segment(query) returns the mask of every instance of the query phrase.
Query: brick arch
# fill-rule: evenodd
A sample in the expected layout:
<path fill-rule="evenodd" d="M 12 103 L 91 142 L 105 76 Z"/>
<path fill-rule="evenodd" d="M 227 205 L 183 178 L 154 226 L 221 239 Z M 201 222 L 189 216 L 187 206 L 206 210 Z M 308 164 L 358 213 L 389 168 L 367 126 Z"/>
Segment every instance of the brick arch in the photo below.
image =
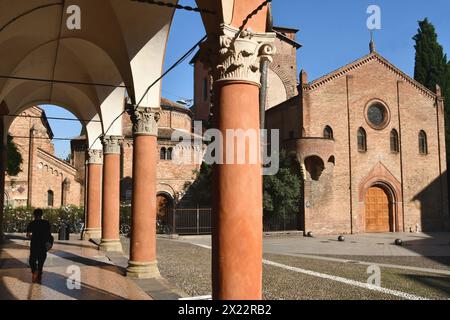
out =
<path fill-rule="evenodd" d="M 358 195 L 359 206 L 358 211 L 359 222 L 360 228 L 359 226 L 360 231 L 365 231 L 364 225 L 365 217 L 365 200 L 367 192 L 371 187 L 378 186 L 382 187 L 385 191 L 389 192 L 392 198 L 393 206 L 394 228 L 394 232 L 400 232 L 404 230 L 403 200 L 402 189 L 401 184 L 389 170 L 380 162 L 379 162 L 359 184 Z"/>
<path fill-rule="evenodd" d="M 272 71 L 280 78 L 283 84 L 286 94 L 288 100 L 291 95 L 288 86 L 289 85 L 291 84 L 291 80 L 288 74 L 280 67 L 277 64 L 273 63 L 272 63 L 269 68 Z"/>
<path fill-rule="evenodd" d="M 171 199 L 176 199 L 176 193 L 174 188 L 170 185 L 166 183 L 159 183 L 157 187 L 157 194 L 166 194 L 171 196 L 173 198 Z"/>

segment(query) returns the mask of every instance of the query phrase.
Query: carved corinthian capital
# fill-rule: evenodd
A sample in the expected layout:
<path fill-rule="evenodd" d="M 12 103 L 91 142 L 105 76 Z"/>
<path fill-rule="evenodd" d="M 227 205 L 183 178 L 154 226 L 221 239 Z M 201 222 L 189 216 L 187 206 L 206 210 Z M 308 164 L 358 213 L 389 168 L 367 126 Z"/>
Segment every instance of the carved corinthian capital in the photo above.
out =
<path fill-rule="evenodd" d="M 121 145 L 124 139 L 120 136 L 103 136 L 101 140 L 104 148 L 103 153 L 104 155 L 111 154 L 120 154 L 121 152 Z"/>
<path fill-rule="evenodd" d="M 93 149 L 89 149 L 87 153 L 88 159 L 88 164 L 102 164 L 103 162 L 103 154 L 102 150 Z"/>
<path fill-rule="evenodd" d="M 254 83 L 260 85 L 261 72 L 260 69 L 261 61 L 265 60 L 272 61 L 272 57 L 276 51 L 274 41 L 276 37 L 275 33 L 254 33 L 249 29 L 240 32 L 236 28 L 226 25 L 222 25 L 218 46 L 212 45 L 212 41 L 205 42 L 204 46 L 209 48 L 205 48 L 204 53 L 211 55 L 210 58 L 210 63 L 213 68 L 213 74 L 216 82 L 231 81 L 242 81 Z M 216 55 L 211 51 L 216 51 Z"/>
<path fill-rule="evenodd" d="M 133 135 L 139 135 L 158 136 L 158 122 L 160 118 L 160 108 L 148 108 L 142 107 L 134 108 L 130 106 L 128 109 L 128 114 L 130 115 L 133 126 Z"/>

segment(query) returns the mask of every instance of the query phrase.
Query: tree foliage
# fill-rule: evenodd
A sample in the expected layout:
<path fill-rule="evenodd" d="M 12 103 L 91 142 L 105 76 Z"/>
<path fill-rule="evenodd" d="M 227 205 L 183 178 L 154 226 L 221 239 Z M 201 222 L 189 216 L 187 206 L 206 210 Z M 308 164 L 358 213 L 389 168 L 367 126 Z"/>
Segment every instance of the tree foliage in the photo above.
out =
<path fill-rule="evenodd" d="M 297 160 L 295 152 L 288 152 L 284 150 L 280 152 L 280 169 L 276 175 L 264 177 L 264 212 L 266 215 L 277 216 L 281 216 L 299 213 L 303 191 L 303 181 L 301 173 L 301 168 Z"/>
<path fill-rule="evenodd" d="M 439 43 L 435 28 L 431 22 L 426 18 L 422 21 L 419 21 L 419 27 L 418 32 L 413 38 L 416 43 L 415 47 L 416 51 L 414 79 L 426 87 L 434 92 L 436 88 L 436 84 L 440 86 L 445 99 L 446 145 L 450 146 L 450 61 L 447 61 L 447 56 L 444 52 L 443 48 Z M 450 148 L 447 148 L 447 159 L 450 160 Z"/>
<path fill-rule="evenodd" d="M 290 153 L 286 151 L 281 151 L 279 155 L 280 161 L 280 170 L 275 176 L 265 176 L 263 180 L 264 182 L 263 205 L 265 215 L 280 216 L 299 213 L 303 191 L 303 181 L 301 173 L 300 166 L 297 161 L 295 153 Z M 195 182 L 186 184 L 185 190 L 191 200 L 197 204 L 207 206 L 211 206 L 212 200 L 212 166 L 207 164 L 203 163 L 200 170 L 196 172 L 198 177 Z"/>
<path fill-rule="evenodd" d="M 416 41 L 415 48 L 416 50 L 414 78 L 429 89 L 435 92 L 436 84 L 439 84 L 445 93 L 449 84 L 448 64 L 447 57 L 444 53 L 443 47 L 439 44 L 437 35 L 434 27 L 427 18 L 422 21 L 419 21 L 419 26 L 418 33 L 412 38 Z"/>
<path fill-rule="evenodd" d="M 17 145 L 14 143 L 13 138 L 9 135 L 8 134 L 7 141 L 7 174 L 10 176 L 17 176 L 22 170 L 21 171 L 21 166 L 23 162 L 23 159 L 21 154 L 18 149 Z"/>

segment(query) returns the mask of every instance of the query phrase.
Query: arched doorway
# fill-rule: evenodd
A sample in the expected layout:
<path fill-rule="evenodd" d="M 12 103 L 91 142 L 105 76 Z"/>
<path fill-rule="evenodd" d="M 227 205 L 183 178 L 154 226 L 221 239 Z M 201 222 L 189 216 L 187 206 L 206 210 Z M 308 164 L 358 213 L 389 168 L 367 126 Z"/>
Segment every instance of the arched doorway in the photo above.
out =
<path fill-rule="evenodd" d="M 173 211 L 174 203 L 173 199 L 170 194 L 164 193 L 158 193 L 157 196 L 157 212 L 158 218 L 163 219 L 168 216 L 171 211 L 172 209 Z"/>
<path fill-rule="evenodd" d="M 394 203 L 392 193 L 385 185 L 377 184 L 369 188 L 367 191 L 365 199 L 365 231 L 371 233 L 394 232 L 393 209 L 393 205 Z"/>

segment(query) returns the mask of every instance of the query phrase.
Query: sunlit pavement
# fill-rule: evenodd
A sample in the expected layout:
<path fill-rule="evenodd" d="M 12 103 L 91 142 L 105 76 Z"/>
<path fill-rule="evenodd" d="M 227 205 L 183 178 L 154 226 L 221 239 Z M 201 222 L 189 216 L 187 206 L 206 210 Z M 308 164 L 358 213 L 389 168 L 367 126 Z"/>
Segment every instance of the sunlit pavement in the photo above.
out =
<path fill-rule="evenodd" d="M 54 248 L 49 252 L 41 285 L 31 283 L 31 272 L 28 265 L 29 241 L 20 236 L 11 236 L 8 242 L 2 246 L 0 253 L 0 300 L 138 300 L 151 300 L 149 296 L 132 281 L 123 276 L 124 271 L 111 264 L 107 257 L 96 249 L 95 245 L 85 241 L 74 241 L 55 242 Z M 81 285 L 77 289 L 77 279 Z M 78 279 L 78 271 L 80 276 Z"/>
<path fill-rule="evenodd" d="M 339 242 L 336 236 L 324 236 L 309 238 L 298 235 L 281 235 L 264 237 L 264 256 L 265 260 L 263 279 L 264 286 L 263 295 L 267 299 L 383 299 L 450 299 L 450 233 L 420 234 L 390 234 L 371 234 L 346 236 L 345 242 Z M 162 274 L 171 281 L 178 284 L 183 290 L 191 295 L 210 295 L 210 248 L 211 242 L 210 237 L 181 237 L 177 239 L 158 239 L 158 258 Z M 369 278 L 373 273 L 374 267 L 379 269 L 380 287 L 367 287 Z M 403 246 L 395 246 L 394 241 L 398 238 L 403 239 Z"/>

